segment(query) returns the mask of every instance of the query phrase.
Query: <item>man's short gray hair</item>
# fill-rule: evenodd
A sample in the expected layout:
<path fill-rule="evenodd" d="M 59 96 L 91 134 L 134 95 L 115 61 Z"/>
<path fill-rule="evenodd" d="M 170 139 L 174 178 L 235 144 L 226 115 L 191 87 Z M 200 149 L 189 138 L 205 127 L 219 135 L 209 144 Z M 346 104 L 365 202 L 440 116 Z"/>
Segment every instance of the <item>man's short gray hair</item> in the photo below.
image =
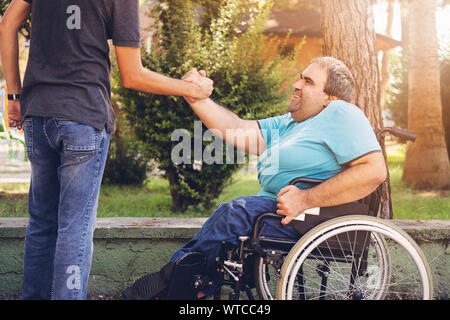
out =
<path fill-rule="evenodd" d="M 334 96 L 338 98 L 347 102 L 352 102 L 353 95 L 355 82 L 353 77 L 350 71 L 346 65 L 341 61 L 333 57 L 327 56 L 325 57 L 319 57 L 315 58 L 310 62 L 313 64 L 318 64 L 322 68 L 327 71 L 327 79 L 324 88 L 324 92 L 329 95 Z"/>

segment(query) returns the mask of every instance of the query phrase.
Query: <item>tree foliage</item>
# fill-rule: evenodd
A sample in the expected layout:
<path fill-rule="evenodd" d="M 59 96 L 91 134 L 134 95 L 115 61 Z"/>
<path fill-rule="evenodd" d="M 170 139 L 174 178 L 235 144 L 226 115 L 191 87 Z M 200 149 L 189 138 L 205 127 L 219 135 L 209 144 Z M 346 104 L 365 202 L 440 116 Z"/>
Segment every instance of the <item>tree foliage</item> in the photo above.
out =
<path fill-rule="evenodd" d="M 290 81 L 288 71 L 295 61 L 285 61 L 277 57 L 270 57 L 268 49 L 272 46 L 283 46 L 263 35 L 264 23 L 270 11 L 272 3 L 268 1 L 208 0 L 161 0 L 153 9 L 151 14 L 156 20 L 156 39 L 149 54 L 142 50 L 143 65 L 149 69 L 174 78 L 180 78 L 192 68 L 203 69 L 214 82 L 215 89 L 211 97 L 216 102 L 227 107 L 242 118 L 255 119 L 279 114 L 284 110 L 287 100 L 286 92 L 279 91 L 285 81 Z M 121 98 L 122 108 L 137 138 L 143 143 L 146 153 L 158 163 L 159 169 L 163 170 L 169 182 L 172 199 L 172 209 L 183 212 L 188 206 L 201 204 L 206 207 L 212 206 L 215 199 L 230 181 L 233 174 L 243 164 L 228 164 L 224 161 L 212 164 L 201 163 L 201 169 L 192 162 L 179 164 L 174 163 L 171 158 L 171 151 L 180 141 L 171 141 L 172 133 L 177 129 L 185 129 L 194 138 L 194 121 L 200 121 L 182 97 L 149 94 L 125 89 L 116 81 L 118 85 L 115 89 Z M 207 146 L 218 138 L 214 137 L 212 142 L 197 136 L 200 140 L 191 144 L 202 143 L 202 151 L 207 152 Z M 202 161 L 192 152 L 193 160 Z M 220 140 L 224 151 L 228 146 Z M 115 76 L 117 80 L 119 75 L 116 69 Z M 234 150 L 234 159 L 238 158 Z"/>

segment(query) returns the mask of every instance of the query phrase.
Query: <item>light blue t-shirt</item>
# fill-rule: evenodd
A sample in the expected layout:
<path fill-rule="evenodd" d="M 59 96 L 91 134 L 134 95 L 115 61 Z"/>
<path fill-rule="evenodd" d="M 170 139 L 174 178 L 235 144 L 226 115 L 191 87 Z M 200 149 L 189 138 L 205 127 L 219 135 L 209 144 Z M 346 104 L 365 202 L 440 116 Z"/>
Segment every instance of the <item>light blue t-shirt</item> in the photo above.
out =
<path fill-rule="evenodd" d="M 257 163 L 258 179 L 263 189 L 257 195 L 275 199 L 279 191 L 293 179 L 298 177 L 311 178 L 325 180 L 334 176 L 346 169 L 346 163 L 371 152 L 381 149 L 370 123 L 362 111 L 352 104 L 339 100 L 332 102 L 322 111 L 317 115 L 301 122 L 295 122 L 290 113 L 275 117 L 258 120 L 261 131 L 267 146 L 265 151 L 260 156 Z M 299 188 L 306 188 L 312 185 L 298 184 Z"/>

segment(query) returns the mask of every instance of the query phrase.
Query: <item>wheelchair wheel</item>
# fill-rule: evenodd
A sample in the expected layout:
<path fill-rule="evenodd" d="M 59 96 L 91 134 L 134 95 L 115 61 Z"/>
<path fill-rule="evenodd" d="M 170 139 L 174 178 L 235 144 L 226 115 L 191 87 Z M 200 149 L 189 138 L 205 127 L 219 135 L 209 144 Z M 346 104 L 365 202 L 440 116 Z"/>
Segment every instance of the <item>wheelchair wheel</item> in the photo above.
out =
<path fill-rule="evenodd" d="M 275 260 L 270 259 L 270 264 L 263 258 L 257 255 L 254 268 L 255 280 L 255 284 L 259 299 L 264 300 L 272 300 L 276 299 L 276 294 L 278 279 L 280 279 L 282 260 L 286 257 L 287 253 Z M 376 234 L 372 234 L 370 239 L 372 248 L 371 257 L 377 261 L 378 261 L 377 270 L 381 271 L 374 275 L 372 275 L 372 279 L 380 290 L 377 292 L 378 296 L 370 298 L 382 299 L 386 288 L 390 273 L 389 260 L 389 253 L 387 249 L 387 245 L 383 237 Z M 373 268 L 369 271 L 373 272 Z"/>
<path fill-rule="evenodd" d="M 274 300 L 276 297 L 276 292 L 277 284 L 280 274 L 280 267 L 271 263 L 267 263 L 262 256 L 256 256 L 255 259 L 254 273 L 255 277 L 255 285 L 258 296 L 260 300 Z"/>
<path fill-rule="evenodd" d="M 336 218 L 323 223 L 311 230 L 300 239 L 288 254 L 282 267 L 281 274 L 277 287 L 277 299 L 315 299 L 319 300 L 330 299 L 336 300 L 349 299 L 432 299 L 432 282 L 430 268 L 421 250 L 408 234 L 386 221 L 368 216 L 359 216 L 353 215 Z"/>

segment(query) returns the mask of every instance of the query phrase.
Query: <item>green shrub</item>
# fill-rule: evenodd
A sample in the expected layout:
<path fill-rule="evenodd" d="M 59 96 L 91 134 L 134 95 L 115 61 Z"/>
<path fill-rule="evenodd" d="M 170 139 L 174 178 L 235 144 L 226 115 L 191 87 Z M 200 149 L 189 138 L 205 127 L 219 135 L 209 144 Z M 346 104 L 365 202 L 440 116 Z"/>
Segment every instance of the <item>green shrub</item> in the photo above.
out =
<path fill-rule="evenodd" d="M 123 137 L 119 137 L 119 140 L 115 139 L 111 139 L 111 142 L 102 182 L 104 184 L 127 185 L 142 185 L 146 178 L 147 168 L 147 159 L 141 154 L 139 145 L 129 139 Z"/>
<path fill-rule="evenodd" d="M 254 119 L 266 117 L 281 113 L 287 104 L 287 93 L 280 90 L 285 81 L 292 81 L 289 75 L 294 63 L 292 56 L 287 58 L 271 58 L 269 52 L 271 46 L 281 46 L 285 44 L 270 40 L 262 34 L 263 26 L 272 5 L 269 1 L 207 0 L 161 0 L 154 8 L 151 13 L 156 20 L 156 39 L 149 54 L 142 50 L 143 65 L 151 70 L 179 79 L 192 68 L 203 69 L 214 82 L 215 90 L 210 98 L 225 106 L 243 118 Z M 193 163 L 175 164 L 171 158 L 171 151 L 180 141 L 171 141 L 172 133 L 177 129 L 185 129 L 193 138 L 195 121 L 199 120 L 182 97 L 149 94 L 125 89 L 119 80 L 114 90 L 119 94 L 124 113 L 137 138 L 142 142 L 145 152 L 156 161 L 158 168 L 165 172 L 164 176 L 168 179 L 172 202 L 172 209 L 176 211 L 184 211 L 191 205 L 202 205 L 206 208 L 213 206 L 214 201 L 229 182 L 234 172 L 243 165 L 235 162 L 232 164 L 220 163 L 207 164 L 195 154 L 190 158 L 201 162 L 201 170 Z M 191 144 L 201 143 L 202 149 L 217 141 L 206 141 L 198 136 L 198 140 Z M 117 81 L 119 76 L 117 67 L 114 73 Z M 228 147 L 220 140 L 224 151 Z M 233 158 L 237 159 L 236 149 Z"/>

